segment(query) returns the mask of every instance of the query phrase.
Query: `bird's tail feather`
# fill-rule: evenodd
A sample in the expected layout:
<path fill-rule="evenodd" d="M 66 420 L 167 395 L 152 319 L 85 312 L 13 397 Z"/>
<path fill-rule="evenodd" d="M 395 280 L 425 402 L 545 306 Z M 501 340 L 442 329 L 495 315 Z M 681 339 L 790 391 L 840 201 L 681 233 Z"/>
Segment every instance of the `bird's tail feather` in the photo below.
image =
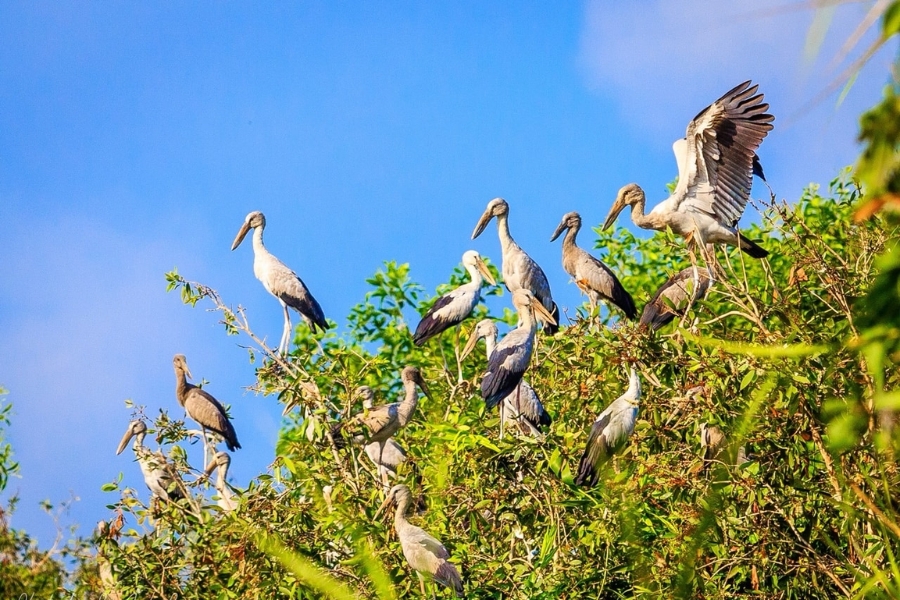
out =
<path fill-rule="evenodd" d="M 342 429 L 343 429 L 344 422 L 338 422 L 332 426 L 331 431 L 330 429 L 331 436 L 337 449 L 342 449 L 346 447 L 346 440 L 343 435 Z"/>
<path fill-rule="evenodd" d="M 766 257 L 769 253 L 755 242 L 744 237 L 739 232 L 740 249 L 751 257 L 759 259 Z"/>
<path fill-rule="evenodd" d="M 444 560 L 438 567 L 433 578 L 438 582 L 454 590 L 457 597 L 463 597 L 464 589 L 462 579 L 458 571 L 454 565 L 448 561 Z"/>

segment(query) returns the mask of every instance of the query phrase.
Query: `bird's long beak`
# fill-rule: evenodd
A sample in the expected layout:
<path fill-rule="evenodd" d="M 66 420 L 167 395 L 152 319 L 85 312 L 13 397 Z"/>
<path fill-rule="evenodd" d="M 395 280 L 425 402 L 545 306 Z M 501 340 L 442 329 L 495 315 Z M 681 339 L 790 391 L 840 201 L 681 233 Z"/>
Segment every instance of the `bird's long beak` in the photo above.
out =
<path fill-rule="evenodd" d="M 474 331 L 473 333 L 467 342 L 460 356 L 460 360 L 463 360 L 472 352 L 480 338 Z"/>
<path fill-rule="evenodd" d="M 391 504 L 393 500 L 392 496 L 388 495 L 388 496 L 379 507 L 375 513 L 374 518 L 378 518 L 387 507 Z"/>
<path fill-rule="evenodd" d="M 475 260 L 476 267 L 479 271 L 491 285 L 496 285 L 496 281 L 487 266 L 485 262 L 479 256 Z"/>
<path fill-rule="evenodd" d="M 127 445 L 132 438 L 134 434 L 130 426 L 121 440 L 119 445 L 116 451 L 116 455 L 121 454 L 127 446 Z"/>
<path fill-rule="evenodd" d="M 429 390 L 427 385 L 421 375 L 418 379 L 417 383 L 425 395 L 430 399 L 432 399 L 432 397 Z"/>
<path fill-rule="evenodd" d="M 607 217 L 602 226 L 602 230 L 605 230 L 612 226 L 620 213 L 626 205 L 623 198 L 619 195 L 614 203 Z"/>
<path fill-rule="evenodd" d="M 483 231 L 494 215 L 489 211 L 485 211 L 478 222 L 472 234 L 471 238 L 474 239 L 478 237 Z"/>
<path fill-rule="evenodd" d="M 232 245 L 231 250 L 235 250 L 241 243 L 249 230 L 251 229 L 249 222 L 244 222 L 235 239 Z"/>
<path fill-rule="evenodd" d="M 567 229 L 567 225 L 564 219 L 558 226 L 552 235 L 550 241 L 552 242 L 556 240 L 561 234 L 561 233 Z"/>
<path fill-rule="evenodd" d="M 551 324 L 552 325 L 557 325 L 556 321 L 551 314 L 539 301 L 535 300 L 532 304 L 532 306 L 537 316 L 542 322 Z"/>

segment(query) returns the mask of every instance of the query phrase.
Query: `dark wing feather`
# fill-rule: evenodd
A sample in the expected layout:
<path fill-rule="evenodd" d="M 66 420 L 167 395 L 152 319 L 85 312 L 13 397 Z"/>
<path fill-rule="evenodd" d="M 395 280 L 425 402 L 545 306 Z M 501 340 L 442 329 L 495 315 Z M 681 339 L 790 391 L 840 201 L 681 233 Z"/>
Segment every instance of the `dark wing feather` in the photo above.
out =
<path fill-rule="evenodd" d="M 597 258 L 588 253 L 584 252 L 589 262 L 586 266 L 594 271 L 591 281 L 593 290 L 609 301 L 625 313 L 628 318 L 633 320 L 637 315 L 637 311 L 633 298 L 624 287 L 610 268 Z"/>
<path fill-rule="evenodd" d="M 481 387 L 481 394 L 488 409 L 492 409 L 505 397 L 515 390 L 527 369 L 528 361 L 521 361 L 524 366 L 521 370 L 517 368 L 510 368 L 510 365 L 506 365 L 506 359 L 513 356 L 519 348 L 515 347 L 499 347 L 494 350 L 489 360 L 487 370 L 482 380 Z"/>
<path fill-rule="evenodd" d="M 202 389 L 189 384 L 185 400 L 185 409 L 192 418 L 204 427 L 223 437 L 229 450 L 233 451 L 242 447 L 238 441 L 234 427 L 226 415 L 225 408 L 213 396 Z"/>
<path fill-rule="evenodd" d="M 323 310 L 317 301 L 312 295 L 304 283 L 295 273 L 290 272 L 299 284 L 299 288 L 295 287 L 290 290 L 281 291 L 275 295 L 300 314 L 309 323 L 313 333 L 316 333 L 316 326 L 323 331 L 327 330 L 329 326 L 325 318 Z"/>
<path fill-rule="evenodd" d="M 655 331 L 672 321 L 675 317 L 683 314 L 684 306 L 690 297 L 689 285 L 693 287 L 693 267 L 688 267 L 668 279 L 657 291 L 651 300 L 644 308 L 640 322 L 641 326 L 649 326 Z M 710 285 L 708 274 L 702 269 L 698 269 L 698 275 L 700 284 L 696 297 L 701 297 L 705 295 Z"/>
<path fill-rule="evenodd" d="M 535 390 L 523 380 L 512 393 L 509 397 L 518 415 L 527 421 L 536 429 L 540 431 L 542 426 L 549 427 L 552 423 L 552 418 L 546 410 Z"/>
<path fill-rule="evenodd" d="M 422 346 L 427 340 L 437 335 L 461 321 L 456 321 L 448 319 L 438 319 L 434 316 L 436 312 L 452 303 L 454 298 L 450 293 L 440 297 L 426 313 L 417 326 L 413 339 L 415 346 Z"/>
<path fill-rule="evenodd" d="M 602 434 L 610 420 L 610 414 L 606 414 L 594 422 L 590 432 L 584 453 L 580 461 L 578 473 L 575 483 L 580 486 L 593 487 L 599 479 L 599 468 L 603 461 L 609 456 L 610 450 L 606 442 L 606 438 Z"/>
<path fill-rule="evenodd" d="M 443 585 L 452 589 L 457 597 L 463 597 L 464 590 L 462 580 L 458 571 L 454 565 L 448 561 L 444 560 L 438 567 L 434 575 L 435 580 Z"/>

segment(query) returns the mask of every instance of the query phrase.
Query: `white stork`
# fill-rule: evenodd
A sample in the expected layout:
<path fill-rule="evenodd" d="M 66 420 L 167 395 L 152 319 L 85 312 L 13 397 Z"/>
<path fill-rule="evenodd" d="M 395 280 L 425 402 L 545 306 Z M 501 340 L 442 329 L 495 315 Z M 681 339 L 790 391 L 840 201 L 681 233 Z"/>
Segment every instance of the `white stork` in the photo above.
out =
<path fill-rule="evenodd" d="M 581 248 L 576 245 L 576 237 L 582 225 L 581 216 L 576 212 L 568 212 L 562 219 L 551 238 L 551 242 L 555 240 L 566 230 L 566 235 L 563 240 L 562 261 L 564 269 L 574 280 L 579 289 L 587 295 L 590 301 L 592 313 L 599 300 L 607 300 L 619 308 L 630 319 L 634 319 L 637 313 L 634 301 L 608 266 Z"/>
<path fill-rule="evenodd" d="M 187 382 L 187 378 L 192 377 L 184 355 L 178 354 L 173 357 L 173 365 L 176 377 L 176 397 L 178 402 L 185 410 L 188 416 L 200 425 L 203 433 L 204 449 L 204 470 L 207 464 L 208 443 L 206 434 L 208 430 L 223 438 L 229 450 L 234 451 L 242 447 L 237 438 L 235 430 L 222 405 L 210 394 L 204 390 Z"/>
<path fill-rule="evenodd" d="M 501 405 L 501 432 L 507 418 L 515 419 L 523 433 L 534 436 L 540 435 L 542 426 L 549 427 L 552 423 L 552 419 L 545 409 L 536 392 L 526 380 L 522 379 L 516 388 L 505 397 Z M 496 346 L 498 335 L 497 325 L 490 318 L 478 322 L 461 355 L 461 359 L 465 358 L 475 347 L 479 339 L 485 339 L 486 353 L 488 358 L 492 355 Z"/>
<path fill-rule="evenodd" d="M 758 86 L 746 81 L 729 91 L 695 117 L 688 125 L 685 138 L 676 141 L 673 146 L 678 168 L 678 182 L 674 192 L 645 215 L 645 193 L 636 183 L 621 188 L 603 227 L 609 228 L 626 205 L 632 207 L 631 218 L 638 227 L 662 231 L 667 229 L 699 244 L 725 244 L 738 247 L 753 258 L 763 258 L 769 253 L 757 244 L 740 235 L 737 224 L 745 209 L 749 196 L 754 173 L 764 178 L 755 152 L 772 127 L 773 115 L 766 113 L 770 105 L 763 102 L 763 94 L 756 94 Z"/>
<path fill-rule="evenodd" d="M 503 198 L 496 198 L 489 202 L 484 213 L 479 220 L 472 234 L 472 239 L 478 238 L 492 218 L 496 217 L 502 253 L 502 272 L 505 286 L 511 292 L 521 289 L 529 290 L 552 317 L 552 323 L 544 322 L 544 331 L 551 335 L 558 332 L 559 310 L 552 297 L 548 280 L 540 266 L 526 253 L 518 245 L 510 234 L 508 223 L 509 205 Z"/>
<path fill-rule="evenodd" d="M 421 592 L 425 598 L 424 574 L 438 583 L 453 590 L 457 597 L 462 597 L 464 592 L 462 579 L 454 564 L 449 562 L 450 554 L 440 541 L 408 521 L 406 515 L 412 502 L 411 492 L 407 486 L 402 484 L 392 487 L 385 500 L 375 513 L 376 519 L 390 504 L 396 504 L 394 527 L 400 541 L 404 556 L 419 578 Z"/>
<path fill-rule="evenodd" d="M 528 289 L 518 289 L 512 293 L 512 301 L 519 314 L 519 326 L 507 334 L 490 355 L 486 371 L 481 381 L 481 394 L 488 409 L 491 409 L 517 388 L 529 366 L 533 350 L 536 327 L 535 313 L 539 314 L 548 324 L 557 324 L 551 315 Z"/>
<path fill-rule="evenodd" d="M 416 346 L 422 346 L 427 340 L 460 323 L 467 318 L 481 300 L 481 288 L 485 278 L 492 286 L 497 284 L 478 252 L 470 250 L 463 254 L 462 261 L 471 278 L 470 282 L 462 285 L 437 299 L 418 324 L 413 339 Z"/>
<path fill-rule="evenodd" d="M 289 307 L 297 311 L 310 327 L 313 333 L 317 332 L 317 327 L 324 331 L 330 327 L 319 304 L 296 273 L 268 251 L 263 242 L 263 232 L 266 222 L 263 212 L 255 211 L 248 214 L 231 247 L 232 251 L 239 246 L 250 229 L 254 229 L 253 242 L 254 260 L 253 267 L 256 278 L 261 281 L 266 290 L 278 299 L 284 310 L 284 328 L 278 352 L 284 354 L 288 351 L 290 344 L 291 324 Z"/>
<path fill-rule="evenodd" d="M 162 453 L 153 451 L 143 446 L 143 441 L 147 431 L 146 423 L 140 419 L 131 421 L 116 451 L 116 455 L 122 454 L 130 439 L 134 438 L 133 450 L 142 472 L 145 483 L 151 491 L 152 495 L 164 501 L 184 499 L 185 495 L 173 467 Z"/>
<path fill-rule="evenodd" d="M 633 432 L 638 413 L 641 390 L 638 375 L 633 366 L 630 372 L 629 386 L 625 393 L 608 406 L 597 418 L 591 428 L 585 450 L 580 461 L 578 473 L 575 483 L 580 486 L 593 487 L 599 479 L 599 469 L 615 452 Z"/>

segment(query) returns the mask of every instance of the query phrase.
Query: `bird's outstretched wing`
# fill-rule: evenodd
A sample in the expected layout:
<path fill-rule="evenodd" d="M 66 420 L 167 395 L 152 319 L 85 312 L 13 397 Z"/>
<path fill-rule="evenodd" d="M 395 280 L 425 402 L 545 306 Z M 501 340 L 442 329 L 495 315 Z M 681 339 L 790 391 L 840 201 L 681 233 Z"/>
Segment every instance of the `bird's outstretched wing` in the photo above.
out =
<path fill-rule="evenodd" d="M 698 212 L 708 215 L 724 226 L 734 227 L 743 213 L 750 194 L 756 151 L 767 134 L 773 127 L 774 116 L 767 113 L 769 105 L 763 102 L 763 94 L 756 94 L 758 87 L 747 81 L 735 87 L 698 114 L 688 125 L 685 138 L 676 141 L 673 147 L 679 170 L 679 182 L 672 196 L 677 202 L 678 210 Z"/>

